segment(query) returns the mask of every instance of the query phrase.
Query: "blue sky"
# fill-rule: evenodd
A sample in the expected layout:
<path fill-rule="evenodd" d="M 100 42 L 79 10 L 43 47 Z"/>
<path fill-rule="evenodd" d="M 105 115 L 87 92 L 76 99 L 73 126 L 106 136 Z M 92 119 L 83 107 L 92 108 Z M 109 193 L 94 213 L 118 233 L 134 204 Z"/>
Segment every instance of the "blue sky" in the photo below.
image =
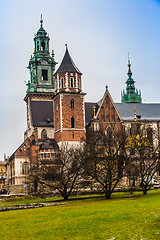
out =
<path fill-rule="evenodd" d="M 20 145 L 23 140 L 23 134 L 26 129 L 26 106 L 23 100 L 26 90 L 25 81 L 29 80 L 29 72 L 27 67 L 30 56 L 33 52 L 33 37 L 39 28 L 40 15 L 43 14 L 44 23 L 44 27 L 50 36 L 50 51 L 54 48 L 56 61 L 60 63 L 64 54 L 66 42 L 68 44 L 70 53 L 74 61 L 83 74 L 83 91 L 87 92 L 86 101 L 97 101 L 101 99 L 105 90 L 105 85 L 108 85 L 111 94 L 115 102 L 120 102 L 120 91 L 125 88 L 125 82 L 127 79 L 127 60 L 129 51 L 132 67 L 133 77 L 136 82 L 136 87 L 142 91 L 143 102 L 160 102 L 160 86 L 159 82 L 160 76 L 159 70 L 160 66 L 160 1 L 154 0 L 69 0 L 30 0 L 26 1 L 16 0 L 0 0 L 0 7 L 1 13 L 0 18 L 1 28 L 0 47 L 1 51 L 0 64 L 0 83 L 1 87 L 0 96 L 0 111 L 1 115 L 0 122 L 1 131 L 0 154 L 0 160 L 3 160 L 3 154 L 11 155 L 16 148 Z"/>

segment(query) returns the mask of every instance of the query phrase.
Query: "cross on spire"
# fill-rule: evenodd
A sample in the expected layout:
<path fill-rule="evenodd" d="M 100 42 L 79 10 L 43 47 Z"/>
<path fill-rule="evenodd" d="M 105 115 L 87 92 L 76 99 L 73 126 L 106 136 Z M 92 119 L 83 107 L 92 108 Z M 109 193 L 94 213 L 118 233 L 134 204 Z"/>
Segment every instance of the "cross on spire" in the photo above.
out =
<path fill-rule="evenodd" d="M 43 22 L 42 15 L 41 13 L 41 17 L 40 24 L 41 22 L 41 27 L 44 27 L 42 26 Z"/>
<path fill-rule="evenodd" d="M 132 75 L 131 69 L 131 65 L 129 55 L 129 51 L 128 53 L 128 65 L 129 69 L 128 70 L 128 74 Z"/>

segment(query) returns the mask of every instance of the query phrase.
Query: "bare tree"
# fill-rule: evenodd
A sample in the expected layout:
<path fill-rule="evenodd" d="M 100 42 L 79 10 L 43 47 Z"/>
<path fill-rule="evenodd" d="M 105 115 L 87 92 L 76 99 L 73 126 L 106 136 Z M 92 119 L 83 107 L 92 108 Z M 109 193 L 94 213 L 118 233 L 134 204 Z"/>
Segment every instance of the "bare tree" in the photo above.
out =
<path fill-rule="evenodd" d="M 38 181 L 39 184 L 44 186 L 44 188 L 49 188 L 54 191 L 58 191 L 65 200 L 67 200 L 73 190 L 77 188 L 78 181 L 79 181 L 83 163 L 83 148 L 77 147 L 68 147 L 67 145 L 63 145 L 61 149 L 60 150 L 56 152 L 55 157 L 51 159 L 40 159 L 35 163 L 30 172 L 31 175 L 33 176 L 34 180 Z"/>
<path fill-rule="evenodd" d="M 136 183 L 139 177 L 139 170 L 137 169 L 137 165 L 129 156 L 128 158 L 128 163 L 125 169 L 125 173 L 124 176 L 127 177 L 128 181 L 129 179 L 129 189 L 131 194 L 133 194 L 134 190 L 135 192 L 136 187 Z M 128 187 L 128 185 L 126 182 L 126 186 Z"/>
<path fill-rule="evenodd" d="M 152 184 L 152 180 L 154 176 L 158 169 L 159 157 L 159 141 L 157 133 L 153 133 L 152 138 L 149 138 L 149 136 L 147 136 L 147 126 L 146 124 L 134 123 L 133 128 L 134 126 L 134 131 L 131 131 L 131 135 L 127 140 L 126 148 L 127 150 L 128 158 L 130 159 L 130 163 L 128 171 L 129 175 L 130 178 L 135 179 L 134 180 L 138 178 L 140 188 L 141 186 L 143 193 L 145 195 L 150 188 Z"/>
<path fill-rule="evenodd" d="M 89 129 L 88 131 L 86 143 L 84 152 L 85 158 L 85 163 L 84 165 L 85 173 L 100 186 L 105 193 L 106 199 L 109 199 L 120 180 L 123 176 L 123 171 L 127 163 L 126 160 L 125 145 L 127 137 L 122 127 L 121 132 L 114 131 L 114 129 L 109 126 L 105 133 L 101 130 L 97 131 L 93 131 L 93 129 Z"/>

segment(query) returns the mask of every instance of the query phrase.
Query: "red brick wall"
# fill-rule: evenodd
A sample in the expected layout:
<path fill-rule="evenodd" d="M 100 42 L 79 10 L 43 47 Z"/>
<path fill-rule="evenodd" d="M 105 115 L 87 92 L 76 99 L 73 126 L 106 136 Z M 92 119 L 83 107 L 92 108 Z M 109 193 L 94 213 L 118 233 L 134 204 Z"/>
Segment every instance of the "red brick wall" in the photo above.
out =
<path fill-rule="evenodd" d="M 83 140 L 84 138 L 85 140 L 86 134 L 85 136 L 85 131 L 78 131 L 74 130 L 72 131 L 64 130 L 66 131 L 59 132 L 55 134 L 55 139 L 57 143 L 63 141 L 78 141 L 78 142 Z M 73 136 L 74 133 L 74 138 Z"/>
<path fill-rule="evenodd" d="M 31 162 L 31 164 L 34 160 L 32 159 L 36 159 L 35 158 L 34 154 L 35 155 L 34 151 L 36 151 L 33 149 L 39 149 L 39 146 L 35 146 L 33 145 L 35 141 L 36 142 L 38 142 L 38 133 L 37 128 L 32 135 L 27 139 L 23 143 L 17 150 L 15 153 L 15 157 L 23 157 L 27 156 L 26 157 L 30 156 Z M 34 142 L 32 142 L 33 140 Z"/>
<path fill-rule="evenodd" d="M 62 132 L 58 131 L 60 132 L 55 133 L 55 139 L 57 142 L 64 141 L 80 141 L 83 136 L 84 138 L 85 134 L 84 115 L 84 111 L 83 106 L 84 108 L 83 102 L 84 96 L 78 93 L 73 94 L 65 93 L 61 93 L 56 96 L 54 100 L 55 116 L 55 131 L 57 131 L 57 118 L 58 120 L 58 126 L 60 126 L 60 120 L 61 122 L 60 115 L 60 94 L 62 98 L 62 128 L 68 130 L 63 130 Z M 76 128 L 71 128 L 71 118 L 74 117 L 75 127 Z M 71 99 L 75 100 L 74 101 L 74 109 L 71 108 Z M 56 109 L 57 103 L 59 107 L 58 110 Z"/>
<path fill-rule="evenodd" d="M 35 145 L 32 145 L 30 148 L 30 162 L 31 166 L 37 159 L 38 161 L 39 153 L 39 146 Z"/>
<path fill-rule="evenodd" d="M 121 127 L 120 120 L 119 116 L 113 103 L 111 97 L 107 91 L 105 98 L 101 101 L 103 101 L 98 116 L 98 118 L 100 121 L 101 128 L 106 129 L 107 126 L 112 125 L 112 127 L 116 130 L 120 130 Z"/>

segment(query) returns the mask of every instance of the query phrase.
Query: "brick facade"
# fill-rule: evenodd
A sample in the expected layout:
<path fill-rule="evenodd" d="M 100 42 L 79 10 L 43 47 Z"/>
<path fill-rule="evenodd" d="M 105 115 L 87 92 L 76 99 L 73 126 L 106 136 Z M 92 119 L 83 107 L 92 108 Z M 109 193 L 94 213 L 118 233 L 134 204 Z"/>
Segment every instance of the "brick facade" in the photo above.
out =
<path fill-rule="evenodd" d="M 85 136 L 85 119 L 84 98 L 85 94 L 82 92 L 81 73 L 75 65 L 72 60 L 69 54 L 67 46 L 66 47 L 66 51 L 64 57 L 60 66 L 55 74 L 55 91 L 56 95 L 54 98 L 54 119 L 55 133 L 54 137 L 57 143 L 64 142 L 80 142 Z"/>
<path fill-rule="evenodd" d="M 122 126 L 121 123 L 121 117 L 118 112 L 112 99 L 111 94 L 110 96 L 109 92 L 107 88 L 103 97 L 99 108 L 96 115 L 96 118 L 99 119 L 100 127 L 104 130 L 109 126 L 110 126 L 115 130 L 120 130 Z"/>
<path fill-rule="evenodd" d="M 81 74 L 79 73 L 63 72 L 61 73 L 57 73 L 55 76 L 55 89 L 56 87 L 55 92 L 56 94 L 61 91 L 78 92 L 82 91 Z"/>
<path fill-rule="evenodd" d="M 84 94 L 78 93 L 68 93 L 64 92 L 64 93 L 61 92 L 56 95 L 54 99 L 54 112 L 55 132 L 55 139 L 58 144 L 58 142 L 69 141 L 73 141 L 80 142 L 82 138 L 86 137 L 85 136 L 85 121 L 84 116 L 85 118 L 84 111 Z M 72 106 L 71 105 L 71 101 L 74 102 L 74 107 Z M 72 119 L 74 119 L 74 123 L 73 124 Z"/>

